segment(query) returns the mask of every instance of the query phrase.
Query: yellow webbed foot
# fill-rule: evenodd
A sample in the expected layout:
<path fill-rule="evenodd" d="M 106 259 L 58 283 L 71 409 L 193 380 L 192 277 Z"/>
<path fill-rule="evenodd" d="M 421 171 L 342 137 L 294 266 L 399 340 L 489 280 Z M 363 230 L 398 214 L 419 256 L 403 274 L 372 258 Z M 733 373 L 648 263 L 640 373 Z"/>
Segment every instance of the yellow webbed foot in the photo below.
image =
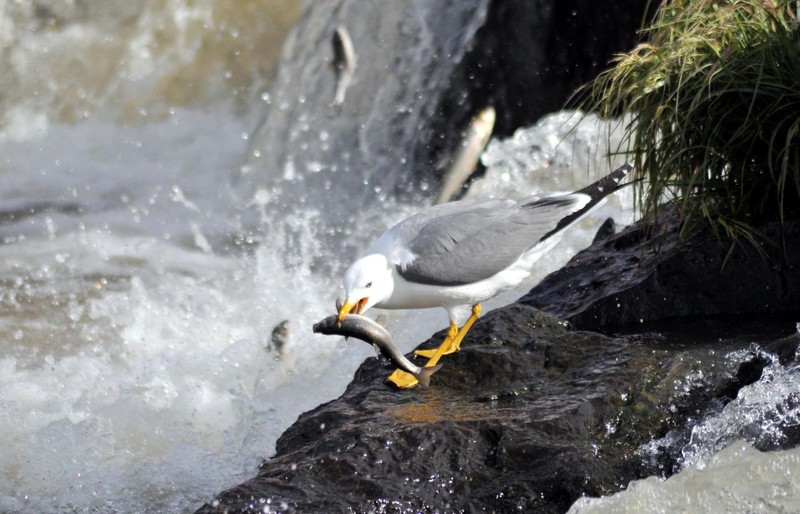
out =
<path fill-rule="evenodd" d="M 425 367 L 430 368 L 436 366 L 440 358 L 444 355 L 453 353 L 459 349 L 462 340 L 480 314 L 482 309 L 480 304 L 475 304 L 472 309 L 472 314 L 460 330 L 455 322 L 451 322 L 446 338 L 438 348 L 427 350 L 416 350 L 414 354 L 430 358 Z M 400 388 L 409 388 L 419 384 L 418 380 L 412 375 L 404 371 L 397 369 L 386 379 Z"/>
<path fill-rule="evenodd" d="M 387 379 L 387 381 L 392 383 L 399 388 L 404 389 L 413 387 L 417 385 L 418 383 L 417 379 L 412 375 L 400 369 L 396 369 Z"/>
<path fill-rule="evenodd" d="M 453 343 L 459 331 L 457 324 L 451 322 L 449 329 L 445 338 L 438 348 L 415 350 L 414 354 L 423 357 L 430 358 L 439 353 L 439 355 L 444 355 L 452 353 L 456 351 L 458 347 L 453 347 Z"/>

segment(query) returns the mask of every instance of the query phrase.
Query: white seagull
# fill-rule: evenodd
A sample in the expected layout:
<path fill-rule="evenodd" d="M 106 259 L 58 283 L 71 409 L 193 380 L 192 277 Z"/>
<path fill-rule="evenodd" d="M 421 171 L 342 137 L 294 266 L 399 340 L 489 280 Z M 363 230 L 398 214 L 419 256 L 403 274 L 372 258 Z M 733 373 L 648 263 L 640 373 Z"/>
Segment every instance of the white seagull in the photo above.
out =
<path fill-rule="evenodd" d="M 398 223 L 381 235 L 364 256 L 355 261 L 344 274 L 345 302 L 338 306 L 340 321 L 351 313 L 361 314 L 372 307 L 384 309 L 412 309 L 442 307 L 448 312 L 450 327 L 442 344 L 436 350 L 418 350 L 416 354 L 431 358 L 425 366 L 435 366 L 441 356 L 457 351 L 465 335 L 481 312 L 481 302 L 517 285 L 529 275 L 536 260 L 553 246 L 561 232 L 579 219 L 608 195 L 623 186 L 622 181 L 631 170 L 630 165 L 624 165 L 593 184 L 574 193 L 524 198 L 520 200 L 500 199 L 466 200 L 430 207 Z M 387 379 L 402 389 L 418 383 L 413 376 L 398 369 Z M 459 330 L 458 321 L 467 316 L 467 320 Z"/>

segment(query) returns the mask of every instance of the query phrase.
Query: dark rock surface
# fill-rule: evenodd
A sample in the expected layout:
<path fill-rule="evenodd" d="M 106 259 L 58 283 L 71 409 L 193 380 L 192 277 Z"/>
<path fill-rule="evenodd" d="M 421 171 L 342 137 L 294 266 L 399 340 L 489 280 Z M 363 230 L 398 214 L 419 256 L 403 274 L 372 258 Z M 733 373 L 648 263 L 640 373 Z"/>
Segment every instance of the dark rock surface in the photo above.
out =
<path fill-rule="evenodd" d="M 576 255 L 565 267 L 547 277 L 520 301 L 568 321 L 576 328 L 609 333 L 626 326 L 678 317 L 748 314 L 775 314 L 800 312 L 800 222 L 788 220 L 782 227 L 777 223 L 765 225 L 757 231 L 762 235 L 757 248 L 744 240 L 734 244 L 728 240 L 721 240 L 707 230 L 699 230 L 683 242 L 668 234 L 674 233 L 674 222 L 665 222 L 666 236 L 650 241 L 645 239 L 647 228 L 641 224 L 632 226 Z"/>
<path fill-rule="evenodd" d="M 758 379 L 767 361 L 751 350 L 736 361 L 702 343 L 677 351 L 658 339 L 638 337 L 611 338 L 596 333 L 570 331 L 562 323 L 527 305 L 515 304 L 486 314 L 468 334 L 461 351 L 444 359 L 445 366 L 432 378 L 432 388 L 397 391 L 383 383 L 391 368 L 376 358 L 367 359 L 342 397 L 301 416 L 277 442 L 277 454 L 264 464 L 257 477 L 222 494 L 198 512 L 259 512 L 266 506 L 279 511 L 302 512 L 492 512 L 565 512 L 578 496 L 607 494 L 623 488 L 632 479 L 670 471 L 671 456 L 646 461 L 633 453 L 640 445 L 699 416 L 710 402 L 724 402 L 735 396 L 738 389 Z M 796 335 L 777 344 L 775 351 L 792 361 L 800 339 Z"/>

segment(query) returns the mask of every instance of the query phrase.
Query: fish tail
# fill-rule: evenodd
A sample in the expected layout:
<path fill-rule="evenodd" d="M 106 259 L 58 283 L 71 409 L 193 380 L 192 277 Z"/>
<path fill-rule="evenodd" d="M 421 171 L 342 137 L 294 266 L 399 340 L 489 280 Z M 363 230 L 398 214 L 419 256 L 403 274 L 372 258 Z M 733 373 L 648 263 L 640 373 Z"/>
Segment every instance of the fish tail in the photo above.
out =
<path fill-rule="evenodd" d="M 426 367 L 422 368 L 420 372 L 415 374 L 414 375 L 417 380 L 422 387 L 429 387 L 430 376 L 441 368 L 443 364 L 438 364 L 431 367 Z"/>

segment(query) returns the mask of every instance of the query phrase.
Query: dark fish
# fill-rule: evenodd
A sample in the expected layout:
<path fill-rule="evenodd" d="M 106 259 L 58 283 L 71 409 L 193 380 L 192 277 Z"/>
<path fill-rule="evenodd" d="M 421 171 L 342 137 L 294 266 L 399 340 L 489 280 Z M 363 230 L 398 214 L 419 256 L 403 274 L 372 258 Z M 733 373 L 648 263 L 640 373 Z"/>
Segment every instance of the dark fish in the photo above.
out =
<path fill-rule="evenodd" d="M 271 334 L 270 341 L 267 349 L 276 352 L 277 358 L 281 358 L 283 355 L 283 350 L 291 336 L 291 325 L 289 320 L 285 320 L 275 326 Z"/>
<path fill-rule="evenodd" d="M 415 365 L 402 354 L 394 343 L 392 337 L 386 329 L 371 319 L 360 315 L 349 314 L 340 322 L 337 314 L 330 316 L 320 321 L 313 326 L 313 332 L 328 335 L 338 335 L 357 338 L 376 346 L 382 355 L 388 359 L 397 367 L 413 375 L 424 388 L 428 386 L 431 375 L 441 368 L 441 364 L 430 367 L 420 367 Z"/>
<path fill-rule="evenodd" d="M 336 106 L 340 106 L 344 103 L 346 92 L 353 78 L 356 65 L 356 56 L 351 38 L 348 31 L 343 26 L 339 26 L 335 30 L 332 41 L 333 51 L 334 56 L 333 65 L 337 75 L 337 80 L 335 96 L 331 105 Z"/>

